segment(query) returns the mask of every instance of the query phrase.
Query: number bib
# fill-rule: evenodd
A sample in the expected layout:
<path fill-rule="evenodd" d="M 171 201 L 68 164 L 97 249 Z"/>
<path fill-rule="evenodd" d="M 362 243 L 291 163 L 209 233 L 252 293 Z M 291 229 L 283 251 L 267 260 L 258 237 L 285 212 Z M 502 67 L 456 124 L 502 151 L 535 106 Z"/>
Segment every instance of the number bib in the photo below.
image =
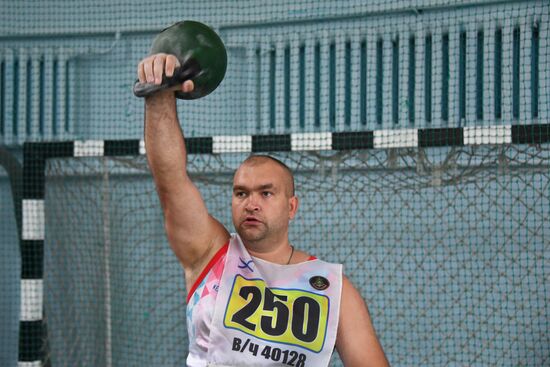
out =
<path fill-rule="evenodd" d="M 230 242 L 225 265 L 215 305 L 210 334 L 210 345 L 208 349 L 210 366 L 294 366 L 298 367 L 315 366 L 328 366 L 336 339 L 342 282 L 342 266 L 317 260 L 308 261 L 300 264 L 284 265 L 275 264 L 250 256 L 238 235 L 233 235 Z"/>

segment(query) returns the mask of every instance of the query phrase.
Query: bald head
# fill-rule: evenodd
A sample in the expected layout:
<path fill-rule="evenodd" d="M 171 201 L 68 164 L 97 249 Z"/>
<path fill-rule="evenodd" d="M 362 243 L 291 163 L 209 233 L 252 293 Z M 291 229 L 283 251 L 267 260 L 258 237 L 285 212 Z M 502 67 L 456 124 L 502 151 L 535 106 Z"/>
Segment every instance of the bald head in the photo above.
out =
<path fill-rule="evenodd" d="M 274 164 L 282 169 L 285 186 L 285 191 L 288 197 L 293 197 L 295 194 L 294 181 L 294 177 L 292 172 L 288 166 L 281 161 L 275 158 L 268 155 L 251 155 L 242 162 L 241 166 L 248 165 L 252 166 L 264 164 Z"/>

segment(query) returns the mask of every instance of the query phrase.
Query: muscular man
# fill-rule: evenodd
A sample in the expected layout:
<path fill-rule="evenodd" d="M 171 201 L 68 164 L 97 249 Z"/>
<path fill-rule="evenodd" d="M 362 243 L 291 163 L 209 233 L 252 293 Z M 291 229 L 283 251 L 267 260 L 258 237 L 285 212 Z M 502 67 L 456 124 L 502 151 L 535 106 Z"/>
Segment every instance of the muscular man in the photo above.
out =
<path fill-rule="evenodd" d="M 359 293 L 341 271 L 341 265 L 327 263 L 293 247 L 288 238 L 289 222 L 295 217 L 299 202 L 294 193 L 294 180 L 291 172 L 282 162 L 267 156 L 251 156 L 243 162 L 234 175 L 232 201 L 232 218 L 237 234 L 232 234 L 217 220 L 209 214 L 198 190 L 186 172 L 187 154 L 176 110 L 175 90 L 193 91 L 193 81 L 188 81 L 172 90 L 160 92 L 145 99 L 145 139 L 147 155 L 163 210 L 167 236 L 172 249 L 184 268 L 188 297 L 187 315 L 189 334 L 188 366 L 327 366 L 335 346 L 346 367 L 388 366 L 388 362 L 376 335 L 365 303 Z M 142 60 L 138 68 L 139 81 L 160 84 L 164 73 L 170 77 L 179 63 L 173 55 L 156 54 Z"/>

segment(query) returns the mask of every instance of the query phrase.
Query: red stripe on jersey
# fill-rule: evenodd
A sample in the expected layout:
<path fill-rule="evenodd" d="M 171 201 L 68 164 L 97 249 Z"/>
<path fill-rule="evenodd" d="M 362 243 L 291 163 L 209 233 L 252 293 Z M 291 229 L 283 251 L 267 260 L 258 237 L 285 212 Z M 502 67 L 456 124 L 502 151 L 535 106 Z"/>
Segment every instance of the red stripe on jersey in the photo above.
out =
<path fill-rule="evenodd" d="M 208 273 L 221 257 L 227 253 L 229 244 L 229 240 L 224 246 L 219 249 L 203 270 L 191 288 L 187 296 L 187 304 L 191 297 L 197 288 Z"/>

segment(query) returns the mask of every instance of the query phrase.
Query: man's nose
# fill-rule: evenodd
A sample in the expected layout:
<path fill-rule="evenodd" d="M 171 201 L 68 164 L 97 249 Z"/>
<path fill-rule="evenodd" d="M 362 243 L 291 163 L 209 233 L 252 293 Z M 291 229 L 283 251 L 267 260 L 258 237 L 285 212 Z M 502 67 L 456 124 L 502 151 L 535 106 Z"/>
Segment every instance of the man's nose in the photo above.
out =
<path fill-rule="evenodd" d="M 254 194 L 250 194 L 252 195 L 249 195 L 246 202 L 245 209 L 248 211 L 259 211 L 260 209 L 257 196 Z"/>

